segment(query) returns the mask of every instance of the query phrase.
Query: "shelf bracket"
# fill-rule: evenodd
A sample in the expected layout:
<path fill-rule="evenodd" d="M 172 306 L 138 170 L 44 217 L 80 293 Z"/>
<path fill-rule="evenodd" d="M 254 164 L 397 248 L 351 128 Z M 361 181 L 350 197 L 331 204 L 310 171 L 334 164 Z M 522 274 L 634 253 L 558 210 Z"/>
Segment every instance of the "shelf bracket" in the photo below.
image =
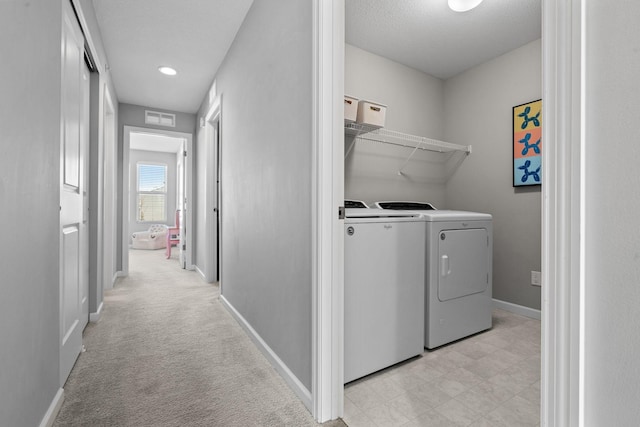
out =
<path fill-rule="evenodd" d="M 408 163 L 420 147 L 424 141 L 420 141 L 415 147 L 412 151 L 411 153 L 397 172 L 398 177 L 403 175 L 403 173 L 402 172 Z"/>

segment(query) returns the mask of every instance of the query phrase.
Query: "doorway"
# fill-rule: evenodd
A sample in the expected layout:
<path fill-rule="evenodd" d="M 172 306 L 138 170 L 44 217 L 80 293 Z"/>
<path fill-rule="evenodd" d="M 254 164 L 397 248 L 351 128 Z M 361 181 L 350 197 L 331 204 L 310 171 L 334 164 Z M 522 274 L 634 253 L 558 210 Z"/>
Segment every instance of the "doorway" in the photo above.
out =
<path fill-rule="evenodd" d="M 220 250 L 221 240 L 221 217 L 222 213 L 221 204 L 221 128 L 221 97 L 217 96 L 210 109 L 202 120 L 201 125 L 204 129 L 200 134 L 203 139 L 199 146 L 201 156 L 199 156 L 199 165 L 204 171 L 204 188 L 200 190 L 198 199 L 205 202 L 199 212 L 198 218 L 204 218 L 204 241 L 200 247 L 205 248 L 201 263 L 200 253 L 198 256 L 199 272 L 207 283 L 218 282 L 222 288 L 221 277 L 221 259 L 222 255 Z"/>
<path fill-rule="evenodd" d="M 153 226 L 158 225 L 165 226 L 166 230 L 160 237 L 161 241 L 156 242 L 148 248 L 162 249 L 163 258 L 176 257 L 182 269 L 193 269 L 192 254 L 193 227 L 192 196 L 192 135 L 186 133 L 129 126 L 124 126 L 123 165 L 123 200 L 122 273 L 126 276 L 129 270 L 129 252 L 134 233 L 146 232 Z M 167 233 L 179 234 L 179 242 L 166 240 Z M 180 228 L 177 233 L 171 228 Z M 151 239 L 158 239 L 155 233 Z"/>
<path fill-rule="evenodd" d="M 516 394 L 505 393 L 494 396 L 499 406 L 513 398 L 530 412 L 539 404 L 540 352 L 540 322 L 515 315 L 505 311 L 540 306 L 540 289 L 530 285 L 530 271 L 540 269 L 541 188 L 515 191 L 510 187 L 509 165 L 494 161 L 494 156 L 483 157 L 496 149 L 490 145 L 501 140 L 502 128 L 507 135 L 513 124 L 500 118 L 518 103 L 538 99 L 541 95 L 541 42 L 534 40 L 503 54 L 498 62 L 487 62 L 451 77 L 438 79 L 377 54 L 371 44 L 359 46 L 353 30 L 363 23 L 350 21 L 347 13 L 347 41 L 345 59 L 345 93 L 363 99 L 372 99 L 388 106 L 386 129 L 463 144 L 473 144 L 473 151 L 454 175 L 436 175 L 439 164 L 428 156 L 413 156 L 410 163 L 403 163 L 412 153 L 359 141 L 352 150 L 345 169 L 345 197 L 372 202 L 379 200 L 418 200 L 432 202 L 439 208 L 491 213 L 498 226 L 494 231 L 497 244 L 494 268 L 493 297 L 517 302 L 522 305 L 504 304 L 494 314 L 494 329 L 485 335 L 424 354 L 420 363 L 408 362 L 396 373 L 390 371 L 368 384 L 364 381 L 350 386 L 345 393 L 345 420 L 349 421 L 349 408 L 357 407 L 352 416 L 374 416 L 377 409 L 368 414 L 369 402 L 359 400 L 362 395 L 381 385 L 386 397 L 385 403 L 391 409 L 393 385 L 407 381 L 405 391 L 417 395 L 433 386 L 424 399 L 438 414 L 452 418 L 464 415 L 465 408 L 484 418 L 483 408 L 474 409 L 472 400 L 499 378 L 508 378 L 511 367 L 520 365 L 521 373 L 537 367 L 538 373 L 512 389 Z M 500 347 L 502 334 L 521 330 L 528 339 L 514 348 Z M 401 374 L 407 370 L 423 374 L 424 382 L 413 384 Z M 507 176 L 507 185 L 494 185 L 488 192 L 485 181 L 477 180 L 478 175 L 491 180 L 495 174 L 495 184 L 502 184 L 502 176 Z M 470 126 L 454 117 L 481 117 L 482 126 Z M 515 241 L 526 241 L 530 245 L 524 251 L 513 247 Z M 493 406 L 496 415 L 509 411 L 508 407 Z M 513 84 L 509 73 L 517 74 L 522 84 Z M 493 359 L 470 348 L 496 353 Z M 529 62 L 532 66 L 522 72 L 517 67 Z M 530 314 L 540 316 L 540 309 L 524 310 Z M 453 371 L 451 378 L 441 377 L 442 371 Z M 512 210 L 526 206 L 517 218 Z M 493 371 L 491 379 L 477 374 Z M 536 352 L 520 352 L 520 345 Z M 486 364 L 486 371 L 476 370 L 479 364 Z M 479 97 L 480 92 L 501 95 Z M 410 118 L 414 113 L 420 114 L 420 119 Z M 400 164 L 408 166 L 396 173 Z M 479 359 L 470 361 L 458 355 Z M 457 389 L 446 388 L 456 382 Z M 528 227 L 519 224 L 526 219 Z M 537 384 L 537 392 L 529 388 Z M 525 230 L 533 235 L 522 235 Z M 439 358 L 442 365 L 433 362 Z M 394 381 L 382 381 L 393 377 Z"/>

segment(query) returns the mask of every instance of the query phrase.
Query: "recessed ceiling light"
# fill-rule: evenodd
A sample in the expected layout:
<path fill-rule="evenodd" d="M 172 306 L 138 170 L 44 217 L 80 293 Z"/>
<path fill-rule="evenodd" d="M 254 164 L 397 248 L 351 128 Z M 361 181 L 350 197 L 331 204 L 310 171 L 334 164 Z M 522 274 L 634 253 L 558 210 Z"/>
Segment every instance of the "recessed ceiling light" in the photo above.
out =
<path fill-rule="evenodd" d="M 162 66 L 158 67 L 158 69 L 160 72 L 166 75 L 173 76 L 177 74 L 177 71 L 173 68 L 166 66 Z"/>
<path fill-rule="evenodd" d="M 470 10 L 478 6 L 483 0 L 448 0 L 448 4 L 450 8 L 454 11 L 459 12 L 465 12 Z"/>

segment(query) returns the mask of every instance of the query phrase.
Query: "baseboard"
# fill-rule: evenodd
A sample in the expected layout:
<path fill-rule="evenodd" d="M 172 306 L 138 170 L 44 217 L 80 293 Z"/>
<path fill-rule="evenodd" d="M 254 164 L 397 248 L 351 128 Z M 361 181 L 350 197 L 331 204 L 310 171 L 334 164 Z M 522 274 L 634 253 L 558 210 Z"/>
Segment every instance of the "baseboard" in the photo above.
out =
<path fill-rule="evenodd" d="M 220 299 L 223 305 L 232 315 L 245 330 L 254 343 L 285 381 L 303 403 L 310 412 L 313 414 L 311 393 L 290 370 L 286 365 L 258 334 L 237 310 L 221 295 Z"/>
<path fill-rule="evenodd" d="M 204 281 L 206 281 L 206 277 L 203 271 L 196 265 L 194 265 L 196 272 L 201 276 Z"/>
<path fill-rule="evenodd" d="M 42 420 L 39 427 L 49 427 L 53 426 L 55 420 L 59 412 L 64 401 L 64 390 L 61 388 L 59 388 Z"/>
<path fill-rule="evenodd" d="M 495 299 L 493 299 L 493 307 L 496 308 L 511 312 L 512 313 L 520 315 L 534 319 L 541 320 L 541 310 L 533 309 L 528 307 L 507 302 Z"/>
<path fill-rule="evenodd" d="M 96 312 L 94 313 L 90 313 L 89 317 L 89 321 L 92 323 L 95 323 L 99 321 L 101 317 L 104 304 L 104 302 L 101 302 Z"/>

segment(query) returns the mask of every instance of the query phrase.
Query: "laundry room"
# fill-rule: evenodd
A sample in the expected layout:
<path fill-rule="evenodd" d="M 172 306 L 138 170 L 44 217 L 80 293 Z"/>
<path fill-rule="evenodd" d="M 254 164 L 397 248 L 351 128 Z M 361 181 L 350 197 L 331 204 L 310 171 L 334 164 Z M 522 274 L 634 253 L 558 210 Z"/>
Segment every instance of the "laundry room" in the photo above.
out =
<path fill-rule="evenodd" d="M 541 291 L 536 273 L 541 269 L 541 184 L 514 186 L 514 107 L 542 99 L 541 1 L 527 0 L 516 4 L 485 0 L 475 9 L 462 13 L 450 10 L 446 1 L 407 1 L 400 4 L 378 0 L 346 1 L 345 38 L 345 112 L 351 104 L 365 101 L 382 110 L 384 123 L 360 126 L 345 115 L 345 199 L 362 201 L 372 208 L 377 201 L 405 201 L 428 202 L 436 209 L 491 214 L 491 302 L 494 328 L 505 320 L 501 316 L 515 314 L 535 340 L 520 356 L 539 361 L 539 330 L 536 342 L 535 326 L 526 319 L 540 319 Z M 355 423 L 375 416 L 367 412 L 366 395 L 371 402 L 380 397 L 372 388 L 346 386 L 345 412 Z M 515 387 L 535 394 L 536 380 L 532 377 Z M 422 359 L 449 351 L 445 346 L 422 355 Z M 503 365 L 521 363 L 515 357 Z M 387 392 L 395 384 L 385 381 Z M 443 402 L 431 401 L 432 408 Z M 462 406 L 461 413 L 474 405 Z M 345 271 L 351 268 L 345 258 Z M 526 184 L 534 184 L 532 176 Z"/>
<path fill-rule="evenodd" d="M 536 310 L 540 310 L 540 288 L 531 285 L 531 272 L 540 270 L 541 186 L 513 187 L 512 138 L 512 107 L 542 98 L 540 24 L 537 25 L 538 37 L 516 48 L 446 79 L 441 79 L 372 52 L 374 46 L 359 47 L 362 37 L 355 32 L 381 32 L 381 25 L 363 12 L 377 7 L 377 15 L 391 13 L 397 6 L 385 6 L 386 1 L 347 1 L 346 10 L 345 94 L 386 105 L 385 129 L 471 147 L 471 151 L 453 172 L 447 172 L 442 162 L 443 153 L 420 150 L 404 165 L 413 149 L 353 137 L 345 134 L 345 152 L 353 145 L 345 160 L 345 198 L 373 202 L 381 200 L 409 200 L 430 202 L 438 209 L 451 209 L 490 213 L 494 222 L 494 298 Z M 437 3 L 411 1 L 402 15 L 397 11 L 388 18 L 398 19 L 412 15 L 410 8 L 422 3 Z M 535 5 L 540 13 L 540 1 L 526 1 L 520 6 Z M 402 28 L 402 22 L 393 22 L 386 27 Z M 491 5 L 492 1 L 485 1 L 477 10 Z M 386 44 L 399 49 L 401 41 Z M 460 15 L 461 20 L 473 19 Z"/>

